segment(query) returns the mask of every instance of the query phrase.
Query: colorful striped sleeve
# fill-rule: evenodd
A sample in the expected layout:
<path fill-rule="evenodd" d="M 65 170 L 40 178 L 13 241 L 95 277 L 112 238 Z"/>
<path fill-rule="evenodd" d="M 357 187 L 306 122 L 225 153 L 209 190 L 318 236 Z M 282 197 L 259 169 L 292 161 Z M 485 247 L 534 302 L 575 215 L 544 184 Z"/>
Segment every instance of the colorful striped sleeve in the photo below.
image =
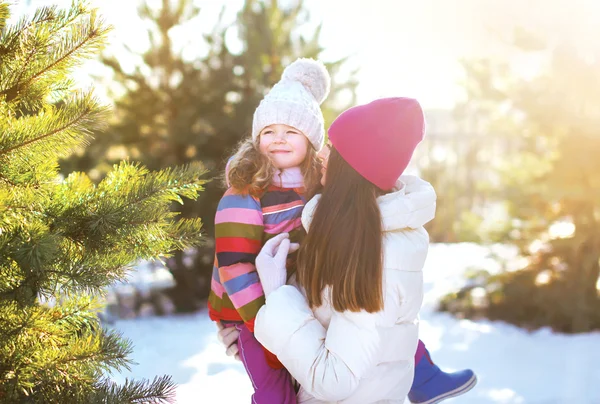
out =
<path fill-rule="evenodd" d="M 255 266 L 255 259 L 261 249 L 264 225 L 262 211 L 259 199 L 248 195 L 239 194 L 230 189 L 225 193 L 218 206 L 215 218 L 215 237 L 219 276 L 222 285 L 234 306 L 250 330 L 254 330 L 254 319 L 260 308 L 264 303 L 264 293 Z"/>

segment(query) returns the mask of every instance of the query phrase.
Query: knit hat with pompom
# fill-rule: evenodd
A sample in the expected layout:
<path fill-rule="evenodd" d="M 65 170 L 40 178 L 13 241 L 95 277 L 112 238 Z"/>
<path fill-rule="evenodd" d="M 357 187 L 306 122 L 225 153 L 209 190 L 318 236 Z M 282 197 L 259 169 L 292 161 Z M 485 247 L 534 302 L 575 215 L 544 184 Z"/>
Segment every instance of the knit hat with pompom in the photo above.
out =
<path fill-rule="evenodd" d="M 284 69 L 281 80 L 275 85 L 260 103 L 254 114 L 253 121 L 252 136 L 253 140 L 257 139 L 261 131 L 267 126 L 274 124 L 284 124 L 296 128 L 306 136 L 317 151 L 322 148 L 324 141 L 324 120 L 320 105 L 328 95 L 330 88 L 330 76 L 322 62 L 305 58 L 299 58 Z"/>

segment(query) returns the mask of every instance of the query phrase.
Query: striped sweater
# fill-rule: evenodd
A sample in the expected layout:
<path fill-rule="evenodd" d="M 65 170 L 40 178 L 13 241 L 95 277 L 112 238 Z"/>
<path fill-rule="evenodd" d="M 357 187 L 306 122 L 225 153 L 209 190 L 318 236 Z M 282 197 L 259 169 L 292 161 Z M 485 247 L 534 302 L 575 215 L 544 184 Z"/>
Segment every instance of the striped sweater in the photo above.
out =
<path fill-rule="evenodd" d="M 215 258 L 208 305 L 210 318 L 215 321 L 245 323 L 250 331 L 254 332 L 254 321 L 258 311 L 265 302 L 264 295 L 255 266 L 255 259 L 266 241 L 282 232 L 288 232 L 292 242 L 300 242 L 304 234 L 301 222 L 301 216 L 305 203 L 303 188 L 283 188 L 272 184 L 260 198 L 241 194 L 230 188 L 226 192 L 219 203 L 215 219 Z M 288 277 L 294 272 L 295 255 L 290 255 L 288 262 Z"/>

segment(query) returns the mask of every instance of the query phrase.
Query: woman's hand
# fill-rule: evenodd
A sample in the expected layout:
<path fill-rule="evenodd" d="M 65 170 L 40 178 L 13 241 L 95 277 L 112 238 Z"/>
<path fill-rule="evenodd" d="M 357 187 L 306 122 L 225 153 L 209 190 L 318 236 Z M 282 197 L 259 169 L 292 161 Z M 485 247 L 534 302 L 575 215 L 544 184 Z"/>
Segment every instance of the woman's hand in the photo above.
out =
<path fill-rule="evenodd" d="M 268 298 L 269 294 L 286 283 L 287 274 L 286 267 L 286 261 L 288 253 L 296 251 L 300 246 L 296 243 L 291 244 L 287 233 L 283 233 L 266 242 L 255 261 L 256 267 L 266 298 Z"/>
<path fill-rule="evenodd" d="M 239 331 L 234 327 L 225 327 L 221 324 L 217 322 L 218 332 L 218 338 L 221 343 L 225 346 L 226 350 L 226 355 L 235 357 L 235 359 L 240 360 L 239 351 L 237 343 L 239 335 Z"/>

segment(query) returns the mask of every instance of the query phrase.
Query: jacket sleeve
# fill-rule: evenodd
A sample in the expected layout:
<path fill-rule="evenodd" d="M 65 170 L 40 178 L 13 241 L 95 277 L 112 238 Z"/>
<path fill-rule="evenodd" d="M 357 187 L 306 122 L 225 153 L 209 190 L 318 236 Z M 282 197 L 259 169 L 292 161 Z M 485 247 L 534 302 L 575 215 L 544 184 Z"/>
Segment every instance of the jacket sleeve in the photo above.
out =
<path fill-rule="evenodd" d="M 257 312 L 264 303 L 264 293 L 255 266 L 255 259 L 261 248 L 263 229 L 262 210 L 258 199 L 252 196 L 238 194 L 230 189 L 225 193 L 218 206 L 215 218 L 215 248 L 217 257 L 219 277 L 222 285 L 234 306 L 250 330 L 254 330 L 254 320 Z"/>
<path fill-rule="evenodd" d="M 293 286 L 287 285 L 279 288 L 270 294 L 267 303 L 260 309 L 256 319 L 255 336 L 268 350 L 274 353 L 292 375 L 308 393 L 320 400 L 337 402 L 351 396 L 368 370 L 375 365 L 380 350 L 380 339 L 376 324 L 377 313 L 355 312 L 334 312 L 327 330 L 317 320 L 301 292 Z"/>

